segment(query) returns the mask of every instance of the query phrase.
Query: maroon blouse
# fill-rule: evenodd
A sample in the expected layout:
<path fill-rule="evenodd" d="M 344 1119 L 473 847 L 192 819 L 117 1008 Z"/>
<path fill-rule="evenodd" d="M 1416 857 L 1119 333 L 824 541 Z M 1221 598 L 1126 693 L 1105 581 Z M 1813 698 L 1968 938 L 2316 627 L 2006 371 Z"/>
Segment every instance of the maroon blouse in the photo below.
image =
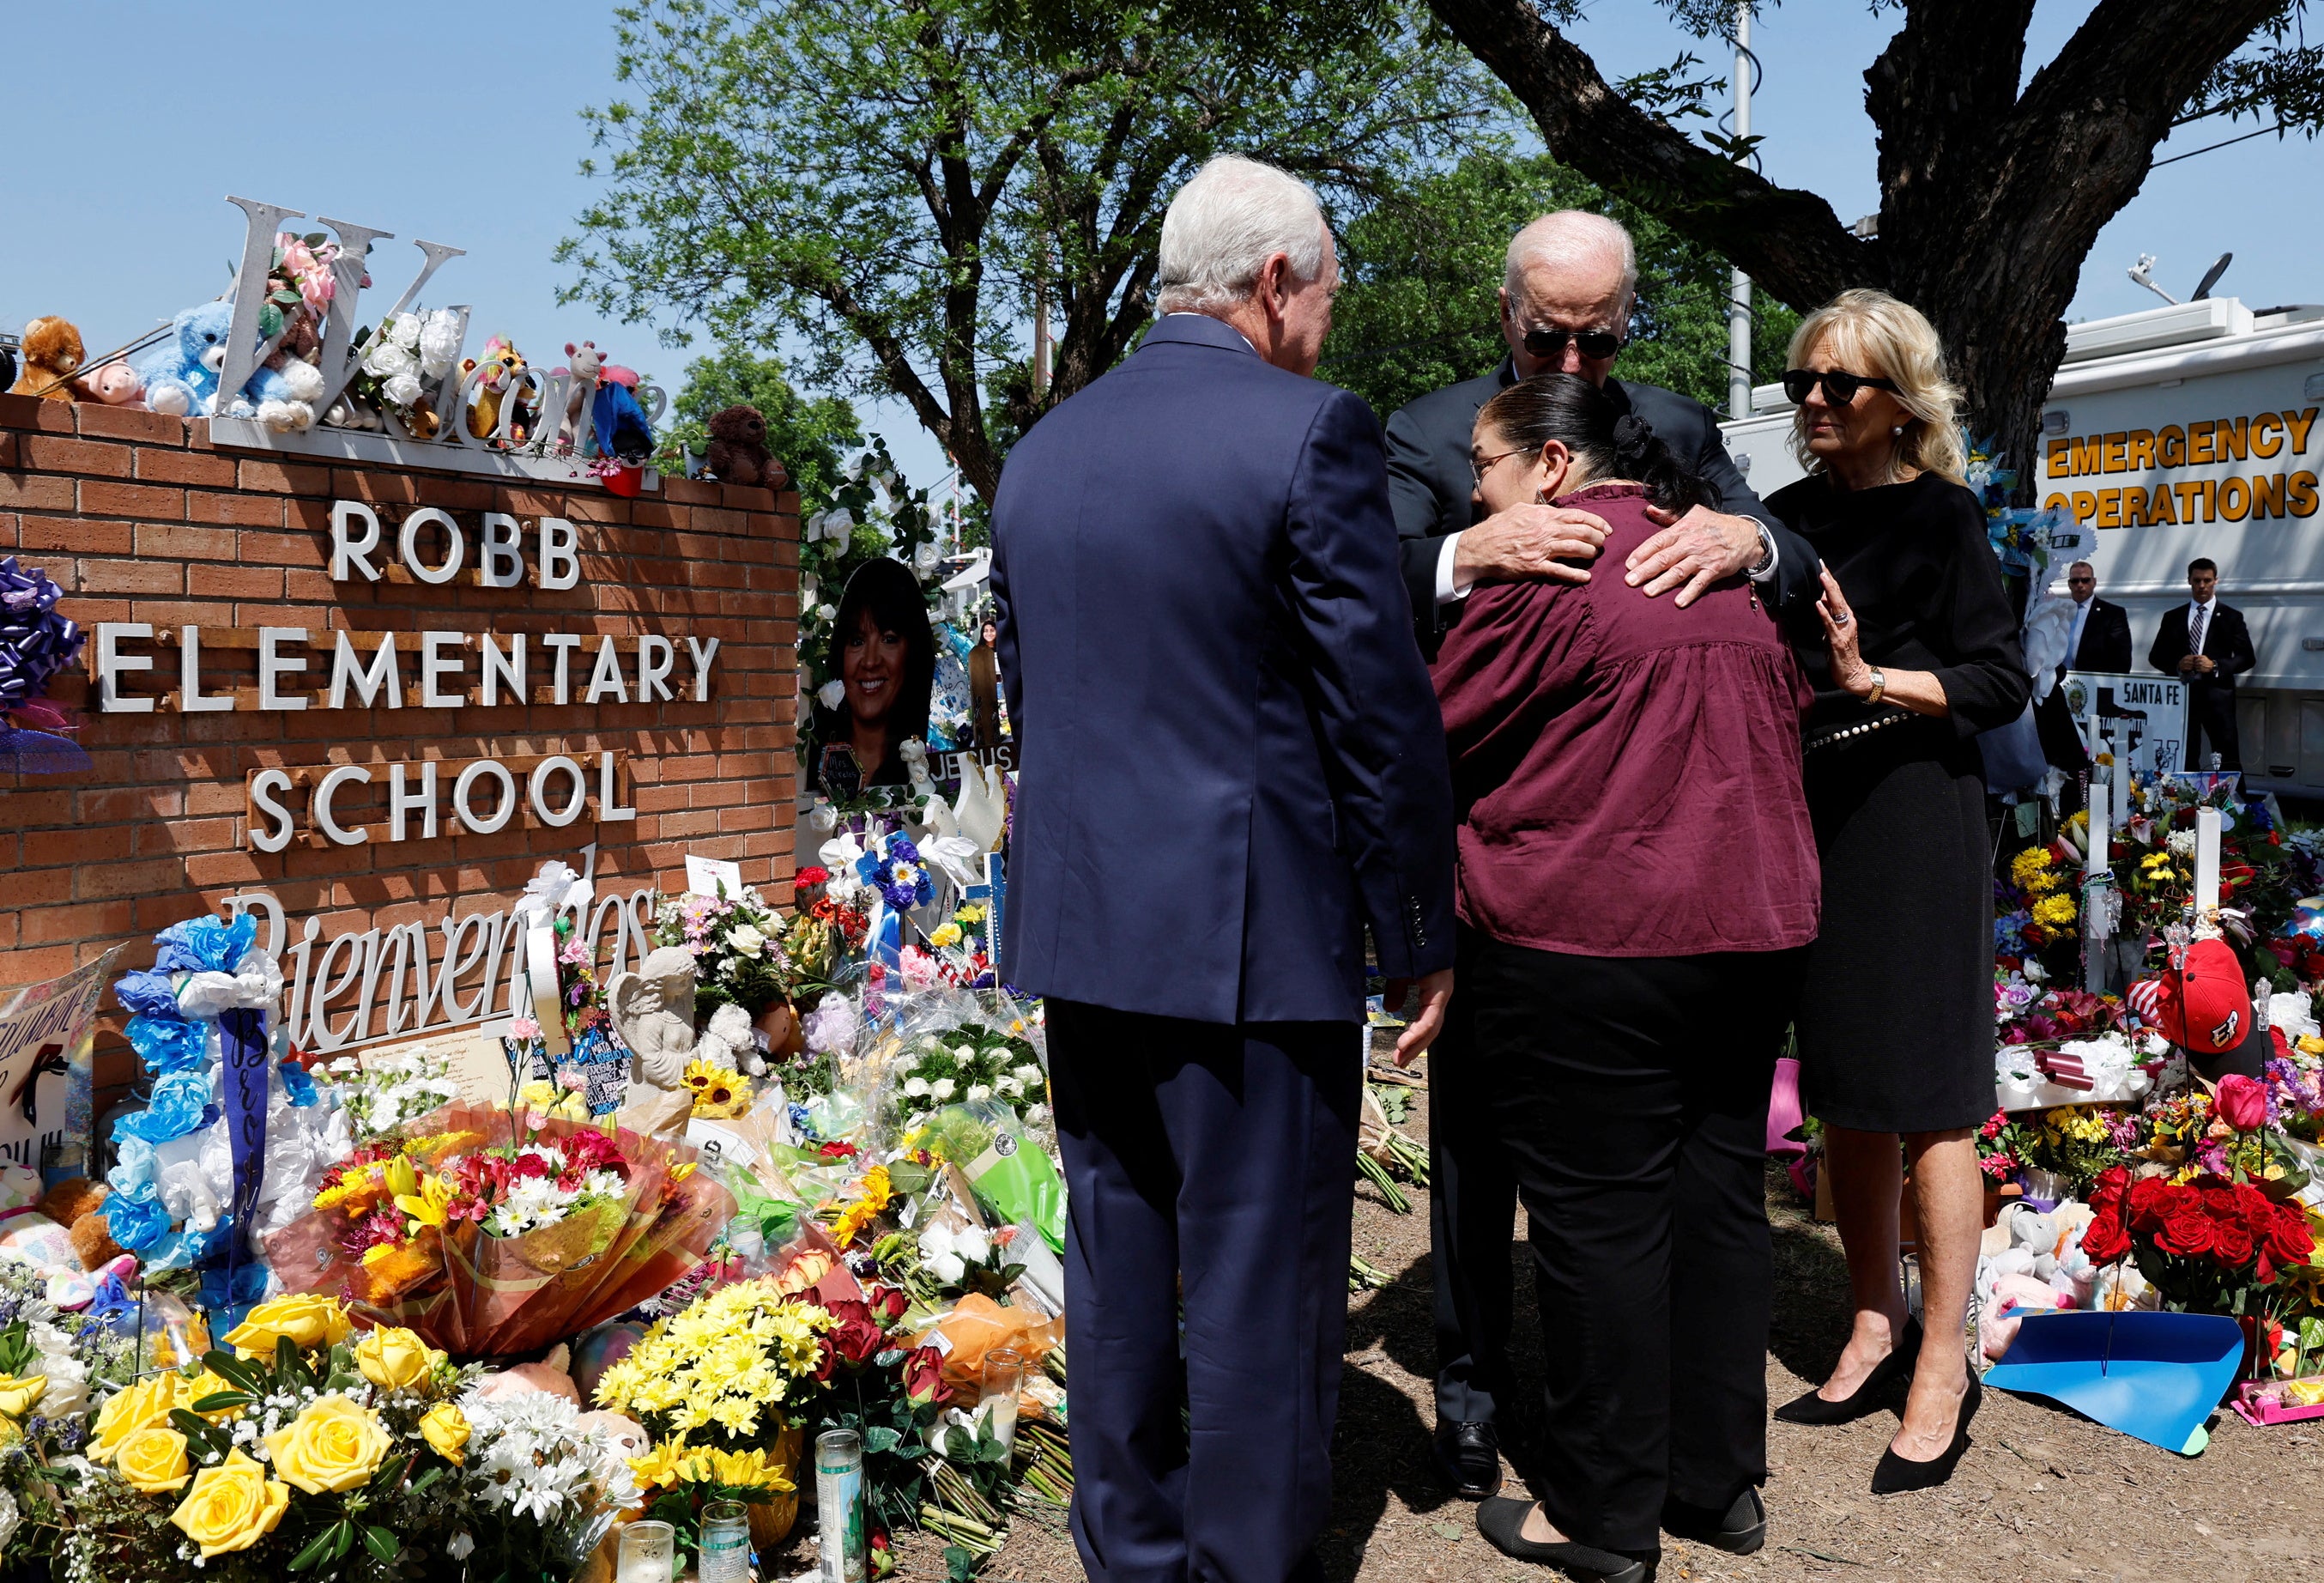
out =
<path fill-rule="evenodd" d="M 1631 957 L 1773 950 L 1804 945 L 1817 934 L 1821 885 L 1817 856 L 1801 781 L 1799 717 L 1812 699 L 1775 624 L 1740 578 L 1723 583 L 1685 609 L 1624 585 L 1626 556 L 1655 532 L 1640 486 L 1612 485 L 1584 489 L 1557 502 L 1598 513 L 1611 529 L 1589 583 L 1509 582 L 1478 587 L 1462 604 L 1432 671 L 1443 714 L 1459 810 L 1459 912 L 1463 922 L 1505 943 L 1563 953 Z"/>

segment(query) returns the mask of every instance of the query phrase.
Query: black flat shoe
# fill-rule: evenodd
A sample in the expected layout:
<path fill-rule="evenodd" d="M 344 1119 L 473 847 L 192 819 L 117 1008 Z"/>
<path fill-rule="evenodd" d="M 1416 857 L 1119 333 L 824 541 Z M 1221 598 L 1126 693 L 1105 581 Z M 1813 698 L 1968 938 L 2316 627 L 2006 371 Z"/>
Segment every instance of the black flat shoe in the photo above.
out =
<path fill-rule="evenodd" d="M 1504 1554 L 1519 1560 L 1554 1567 L 1588 1583 L 1653 1583 L 1657 1560 L 1637 1559 L 1573 1541 L 1539 1542 L 1522 1538 L 1523 1522 L 1536 1503 L 1527 1498 L 1495 1496 L 1482 1501 L 1478 1509 L 1477 1525 L 1480 1534 Z"/>
<path fill-rule="evenodd" d="M 1446 1488 L 1462 1498 L 1479 1500 L 1497 1495 L 1503 1484 L 1497 1431 L 1491 1423 L 1446 1421 L 1438 1424 L 1433 1448 L 1433 1460 L 1437 1477 Z"/>
<path fill-rule="evenodd" d="M 1883 1495 L 1936 1487 L 1948 1482 L 1969 1445 L 1969 1426 L 1981 1402 L 1981 1381 L 1972 1365 L 1950 1443 L 1941 1456 L 1928 1462 L 1904 1458 L 1892 1448 L 1885 1451 L 1871 1480 L 1871 1493 Z"/>
<path fill-rule="evenodd" d="M 1670 1534 L 1739 1556 L 1757 1552 L 1765 1543 L 1766 1525 L 1764 1504 L 1757 1487 L 1748 1487 L 1726 1511 L 1691 1505 L 1674 1499 L 1666 1503 L 1660 1525 Z"/>
<path fill-rule="evenodd" d="M 1911 1319 L 1893 1350 L 1872 1369 L 1850 1396 L 1837 1401 L 1826 1399 L 1812 1390 L 1775 1409 L 1773 1416 L 1782 1422 L 1825 1427 L 1852 1421 L 1888 1405 L 1890 1393 L 1898 1384 L 1909 1381 L 1922 1340 L 1922 1328 L 1918 1319 Z"/>

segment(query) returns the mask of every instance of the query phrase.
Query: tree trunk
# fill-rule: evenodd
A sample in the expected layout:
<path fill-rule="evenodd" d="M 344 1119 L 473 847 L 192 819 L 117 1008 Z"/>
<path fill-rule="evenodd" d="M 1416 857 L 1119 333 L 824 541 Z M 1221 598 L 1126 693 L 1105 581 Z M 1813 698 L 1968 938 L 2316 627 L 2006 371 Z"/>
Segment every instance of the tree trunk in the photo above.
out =
<path fill-rule="evenodd" d="M 2276 9 L 2273 0 L 2101 0 L 2056 58 L 2018 92 L 2032 0 L 1913 0 L 1904 25 L 1867 74 L 1867 108 L 1878 129 L 1882 205 L 1877 240 L 1854 237 L 1820 198 L 1780 188 L 1692 142 L 1621 98 L 1585 54 L 1543 20 L 1533 0 L 1429 0 L 1433 10 L 1530 110 L 1555 157 L 1727 256 L 1782 301 L 1804 312 L 1850 285 L 1886 288 L 1929 316 L 1965 396 L 1963 417 L 1973 435 L 1995 442 L 2018 471 L 2017 498 L 2031 499 L 2037 482 L 2039 412 L 2064 349 L 2063 316 L 2098 232 L 2137 191 L 2174 116 L 2213 69 Z"/>

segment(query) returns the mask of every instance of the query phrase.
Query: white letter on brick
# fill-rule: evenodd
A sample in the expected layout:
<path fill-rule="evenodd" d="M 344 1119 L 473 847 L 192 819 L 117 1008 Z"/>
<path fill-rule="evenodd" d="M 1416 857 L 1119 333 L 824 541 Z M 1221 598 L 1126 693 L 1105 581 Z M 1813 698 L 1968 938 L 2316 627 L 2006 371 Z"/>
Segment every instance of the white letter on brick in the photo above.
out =
<path fill-rule="evenodd" d="M 517 519 L 506 513 L 488 512 L 483 514 L 479 576 L 480 585 L 490 588 L 516 588 L 522 581 L 523 569 Z"/>
<path fill-rule="evenodd" d="M 688 635 L 686 639 L 695 669 L 694 701 L 701 702 L 707 701 L 709 690 L 709 675 L 711 663 L 719 647 L 720 640 L 713 637 L 706 643 Z"/>
<path fill-rule="evenodd" d="M 367 668 L 359 664 L 348 631 L 337 631 L 328 706 L 335 710 L 347 708 L 346 694 L 351 680 L 360 695 L 362 707 L 396 709 L 402 707 L 402 691 L 392 632 L 382 633 L 371 664 Z M 386 693 L 383 706 L 376 700 L 383 690 Z"/>
<path fill-rule="evenodd" d="M 576 586 L 579 578 L 576 531 L 572 523 L 565 519 L 543 516 L 538 520 L 540 579 L 541 588 L 553 590 L 569 589 Z"/>
<path fill-rule="evenodd" d="M 332 557 L 330 572 L 334 581 L 346 581 L 351 569 L 359 570 L 367 580 L 377 582 L 382 573 L 371 564 L 370 556 L 379 546 L 383 531 L 377 516 L 371 507 L 357 502 L 342 500 L 334 502 L 331 516 Z M 349 537 L 349 524 L 359 519 L 365 529 L 361 538 Z"/>
<path fill-rule="evenodd" d="M 259 680 L 259 708 L 263 710 L 295 711 L 307 709 L 309 700 L 302 694 L 284 695 L 277 690 L 277 681 L 282 676 L 308 669 L 306 658 L 290 659 L 281 654 L 279 645 L 286 641 L 301 644 L 309 641 L 308 629 L 262 626 L 259 634 L 258 663 Z"/>

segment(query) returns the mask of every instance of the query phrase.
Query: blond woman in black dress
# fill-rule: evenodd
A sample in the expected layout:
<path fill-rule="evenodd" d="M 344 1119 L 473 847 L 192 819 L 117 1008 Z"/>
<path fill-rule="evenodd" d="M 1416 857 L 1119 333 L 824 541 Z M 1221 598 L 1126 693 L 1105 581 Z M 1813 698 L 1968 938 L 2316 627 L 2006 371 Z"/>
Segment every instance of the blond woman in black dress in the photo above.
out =
<path fill-rule="evenodd" d="M 1818 551 L 1825 569 L 1818 631 L 1794 635 L 1818 698 L 1805 726 L 1804 782 L 1822 867 L 1822 919 L 1797 1021 L 1805 1106 L 1826 1125 L 1826 1161 L 1850 1273 L 1851 1337 L 1825 1384 L 1777 1411 L 1789 1422 L 1835 1423 L 1901 1404 L 1901 1424 L 1872 1481 L 1877 1494 L 1944 1483 L 1964 1448 L 1979 1395 L 1962 1331 L 1983 1222 L 1972 1130 L 1993 1111 L 1990 847 L 1977 734 L 2015 720 L 2031 693 L 2013 615 L 1978 498 L 1964 486 L 1958 390 L 1945 376 L 1937 334 L 1919 311 L 1883 292 L 1851 290 L 1804 319 L 1791 344 L 1784 384 L 1797 406 L 1794 445 L 1811 475 L 1766 503 Z M 1917 1217 L 1925 1328 L 1911 1325 L 1897 1273 L 1901 1174 L 1910 1169 Z"/>

